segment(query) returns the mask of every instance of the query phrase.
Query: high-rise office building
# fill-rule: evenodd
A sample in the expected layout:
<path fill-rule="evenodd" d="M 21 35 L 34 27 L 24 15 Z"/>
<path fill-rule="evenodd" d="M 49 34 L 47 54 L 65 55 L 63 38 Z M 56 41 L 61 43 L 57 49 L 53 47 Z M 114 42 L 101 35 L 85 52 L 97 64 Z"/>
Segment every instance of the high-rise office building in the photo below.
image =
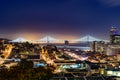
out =
<path fill-rule="evenodd" d="M 117 28 L 113 27 L 110 29 L 110 44 L 107 44 L 106 47 L 106 54 L 109 55 L 113 55 L 120 54 L 120 32 Z"/>
<path fill-rule="evenodd" d="M 105 46 L 105 42 L 103 41 L 93 41 L 92 43 L 91 41 L 90 48 L 91 46 L 91 51 L 93 51 L 103 53 L 104 51 Z"/>
<path fill-rule="evenodd" d="M 120 35 L 112 35 L 112 43 L 115 44 L 120 44 Z"/>
<path fill-rule="evenodd" d="M 112 27 L 110 30 L 110 43 L 112 44 L 116 44 L 120 43 L 120 35 L 119 31 L 116 27 Z"/>
<path fill-rule="evenodd" d="M 106 55 L 113 55 L 120 54 L 120 45 L 116 44 L 108 44 L 106 48 L 106 52 L 105 50 Z"/>

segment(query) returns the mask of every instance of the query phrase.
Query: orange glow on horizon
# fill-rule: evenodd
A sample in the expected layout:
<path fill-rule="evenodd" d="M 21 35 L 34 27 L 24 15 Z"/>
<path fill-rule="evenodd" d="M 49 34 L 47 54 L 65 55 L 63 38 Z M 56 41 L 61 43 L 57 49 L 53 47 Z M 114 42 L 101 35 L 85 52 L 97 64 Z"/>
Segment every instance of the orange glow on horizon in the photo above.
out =
<path fill-rule="evenodd" d="M 13 39 L 11 40 L 17 39 L 15 38 L 21 37 L 26 38 L 24 39 L 31 41 L 35 41 L 33 42 L 37 41 L 42 38 L 46 36 L 50 36 L 54 38 L 59 40 L 60 43 L 64 43 L 65 40 L 67 40 L 72 43 L 74 43 L 74 39 L 75 40 L 79 38 L 77 36 L 67 35 L 61 35 L 63 34 L 57 35 L 56 34 L 54 35 L 55 34 L 49 35 L 38 33 L 18 33 L 16 34 L 11 35 L 13 34 L 10 35 L 13 37 L 9 37 Z"/>

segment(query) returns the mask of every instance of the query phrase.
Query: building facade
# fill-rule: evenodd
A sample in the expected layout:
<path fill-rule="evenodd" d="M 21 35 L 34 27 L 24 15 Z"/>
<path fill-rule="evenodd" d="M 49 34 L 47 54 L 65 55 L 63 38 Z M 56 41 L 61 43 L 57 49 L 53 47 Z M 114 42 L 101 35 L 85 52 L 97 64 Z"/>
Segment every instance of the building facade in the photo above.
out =
<path fill-rule="evenodd" d="M 113 27 L 110 29 L 110 43 L 106 45 L 106 50 L 105 51 L 106 55 L 113 55 L 120 54 L 120 32 L 117 28 Z"/>
<path fill-rule="evenodd" d="M 92 43 L 91 41 L 90 48 L 91 46 L 91 51 L 96 52 L 98 52 L 103 53 L 105 48 L 105 42 L 103 41 L 93 41 Z"/>

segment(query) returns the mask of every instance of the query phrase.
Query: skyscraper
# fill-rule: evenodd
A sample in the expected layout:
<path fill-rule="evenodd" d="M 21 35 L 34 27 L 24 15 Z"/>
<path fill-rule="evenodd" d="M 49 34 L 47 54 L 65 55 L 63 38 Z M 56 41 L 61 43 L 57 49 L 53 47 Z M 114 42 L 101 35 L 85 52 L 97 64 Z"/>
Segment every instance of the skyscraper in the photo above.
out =
<path fill-rule="evenodd" d="M 104 52 L 108 55 L 113 55 L 120 54 L 120 34 L 118 29 L 114 27 L 113 26 L 110 30 L 110 44 L 105 45 L 108 46 L 106 48 L 106 52 Z"/>
<path fill-rule="evenodd" d="M 119 31 L 116 27 L 112 27 L 110 30 L 110 43 L 114 44 L 119 43 L 120 43 L 120 35 Z"/>

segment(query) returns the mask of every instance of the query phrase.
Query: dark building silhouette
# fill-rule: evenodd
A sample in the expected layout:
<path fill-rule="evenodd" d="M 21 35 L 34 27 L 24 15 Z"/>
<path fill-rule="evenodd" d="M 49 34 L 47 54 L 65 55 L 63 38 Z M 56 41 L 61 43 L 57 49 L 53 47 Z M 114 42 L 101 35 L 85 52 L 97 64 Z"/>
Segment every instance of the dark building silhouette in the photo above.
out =
<path fill-rule="evenodd" d="M 69 45 L 69 41 L 67 40 L 65 40 L 64 45 L 68 46 Z"/>

